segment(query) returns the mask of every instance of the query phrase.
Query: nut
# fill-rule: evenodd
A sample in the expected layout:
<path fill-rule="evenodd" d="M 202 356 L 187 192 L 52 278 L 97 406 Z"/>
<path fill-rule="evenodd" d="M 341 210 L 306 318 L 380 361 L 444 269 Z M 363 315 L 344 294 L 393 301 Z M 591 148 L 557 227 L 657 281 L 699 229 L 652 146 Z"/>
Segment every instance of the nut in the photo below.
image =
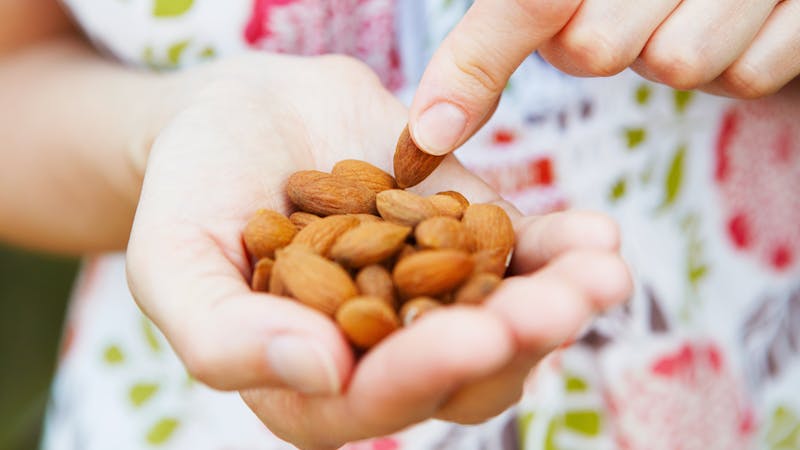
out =
<path fill-rule="evenodd" d="M 464 211 L 470 204 L 469 200 L 462 194 L 456 191 L 443 191 L 436 194 L 437 195 L 441 195 L 448 196 L 458 201 L 461 205 Z"/>
<path fill-rule="evenodd" d="M 494 249 L 481 250 L 473 254 L 473 259 L 475 263 L 474 273 L 491 273 L 503 278 L 506 271 L 509 260 L 510 252 L 503 248 L 496 248 Z"/>
<path fill-rule="evenodd" d="M 380 214 L 386 221 L 393 222 L 412 227 L 417 225 L 420 222 L 430 217 L 436 216 L 438 212 L 430 200 L 410 192 L 401 190 L 387 190 L 378 194 L 376 198 L 377 208 Z"/>
<path fill-rule="evenodd" d="M 287 194 L 293 203 L 298 206 L 301 210 L 323 216 L 339 214 L 375 213 L 375 193 L 367 187 L 353 181 L 316 171 L 299 171 L 289 177 L 286 189 Z"/>
<path fill-rule="evenodd" d="M 243 238 L 247 251 L 257 260 L 267 257 L 274 258 L 275 250 L 288 244 L 292 239 L 297 231 L 294 225 L 286 217 L 279 213 L 271 210 L 263 209 L 259 209 L 253 217 L 248 222 L 243 232 Z"/>
<path fill-rule="evenodd" d="M 353 298 L 344 303 L 338 310 L 335 317 L 339 326 L 347 337 L 354 345 L 363 349 L 369 349 L 401 326 L 398 318 L 392 307 L 388 305 L 379 298 L 362 296 Z"/>
<path fill-rule="evenodd" d="M 398 187 L 405 188 L 417 185 L 431 174 L 441 163 L 445 156 L 436 156 L 426 153 L 419 149 L 412 139 L 409 132 L 408 127 L 406 127 L 401 134 L 397 142 L 394 157 L 394 171 Z"/>
<path fill-rule="evenodd" d="M 315 221 L 296 234 L 291 244 L 305 245 L 317 254 L 324 256 L 328 256 L 330 249 L 341 235 L 347 231 L 359 225 L 360 221 L 356 217 L 348 215 L 333 215 Z"/>
<path fill-rule="evenodd" d="M 461 219 L 465 208 L 458 200 L 451 196 L 440 194 L 427 197 L 437 210 L 439 215 L 448 216 L 457 219 Z"/>
<path fill-rule="evenodd" d="M 387 222 L 365 222 L 346 232 L 339 237 L 331 249 L 330 256 L 344 266 L 358 268 L 377 263 L 390 257 L 399 251 L 403 245 L 406 238 L 411 233 L 411 228 Z"/>
<path fill-rule="evenodd" d="M 439 308 L 443 305 L 431 297 L 417 297 L 406 302 L 400 310 L 400 317 L 404 326 L 408 326 L 414 321 L 431 311 Z"/>
<path fill-rule="evenodd" d="M 394 308 L 396 303 L 393 281 L 391 275 L 387 269 L 380 265 L 369 265 L 361 269 L 357 275 L 355 281 L 361 295 L 375 297 L 379 298 L 386 303 Z"/>
<path fill-rule="evenodd" d="M 253 291 L 262 292 L 268 292 L 270 284 L 270 277 L 274 263 L 273 259 L 267 258 L 261 258 L 254 267 L 252 278 L 251 287 Z"/>
<path fill-rule="evenodd" d="M 351 214 L 348 216 L 354 217 L 358 219 L 360 223 L 369 222 L 380 222 L 384 220 L 381 217 L 370 214 Z"/>
<path fill-rule="evenodd" d="M 423 250 L 404 258 L 398 262 L 393 271 L 393 278 L 400 293 L 407 298 L 422 296 L 429 296 L 433 297 L 448 292 L 463 282 L 473 271 L 474 264 L 469 254 L 463 251 L 448 249 Z"/>
<path fill-rule="evenodd" d="M 331 174 L 334 176 L 347 179 L 356 182 L 365 186 L 376 193 L 397 187 L 395 180 L 392 176 L 380 169 L 366 162 L 352 159 L 338 162 L 332 169 Z"/>
<path fill-rule="evenodd" d="M 293 297 L 305 304 L 326 314 L 333 315 L 339 307 L 347 300 L 357 295 L 357 289 L 347 272 L 340 266 L 310 251 L 306 247 L 292 245 L 276 252 L 277 257 L 273 270 L 277 273 L 285 287 Z"/>
<path fill-rule="evenodd" d="M 415 230 L 415 237 L 418 246 L 422 248 L 430 248 L 434 249 L 445 248 L 449 248 L 469 251 L 472 246 L 471 237 L 467 232 L 463 224 L 459 221 L 451 217 L 441 216 L 437 216 L 425 220 L 418 224 Z"/>
<path fill-rule="evenodd" d="M 472 204 L 465 210 L 462 221 L 468 232 L 472 235 L 475 245 L 475 251 L 500 248 L 508 252 L 514 247 L 515 239 L 515 234 L 513 226 L 509 217 L 505 211 L 498 206 L 491 204 Z"/>
<path fill-rule="evenodd" d="M 294 224 L 299 231 L 312 222 L 320 219 L 320 217 L 316 215 L 310 213 L 302 212 L 294 212 L 289 216 L 289 220 Z"/>
<path fill-rule="evenodd" d="M 469 278 L 455 293 L 455 302 L 465 304 L 479 304 L 495 290 L 502 281 L 500 277 L 492 273 L 478 273 Z"/>

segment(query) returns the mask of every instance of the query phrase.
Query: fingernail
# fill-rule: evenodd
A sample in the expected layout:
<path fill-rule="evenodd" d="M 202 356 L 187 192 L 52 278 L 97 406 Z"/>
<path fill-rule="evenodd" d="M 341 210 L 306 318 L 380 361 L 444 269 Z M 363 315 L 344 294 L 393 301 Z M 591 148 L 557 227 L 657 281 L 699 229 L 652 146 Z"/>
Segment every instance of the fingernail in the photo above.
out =
<path fill-rule="evenodd" d="M 435 155 L 441 155 L 453 150 L 465 131 L 467 119 L 466 115 L 462 109 L 448 102 L 439 102 L 429 108 L 419 117 L 413 129 L 413 135 L 417 144 L 424 150 Z"/>
<path fill-rule="evenodd" d="M 267 356 L 271 369 L 290 387 L 302 392 L 312 394 L 329 394 L 338 392 L 340 388 L 340 382 L 333 359 L 316 344 L 306 338 L 289 335 L 275 336 L 269 343 L 267 350 Z"/>

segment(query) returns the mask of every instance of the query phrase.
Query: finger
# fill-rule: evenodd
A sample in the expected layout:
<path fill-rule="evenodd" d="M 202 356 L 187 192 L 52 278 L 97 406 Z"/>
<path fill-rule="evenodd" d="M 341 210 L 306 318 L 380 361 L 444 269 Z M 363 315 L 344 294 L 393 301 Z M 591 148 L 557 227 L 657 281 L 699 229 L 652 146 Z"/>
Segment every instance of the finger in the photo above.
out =
<path fill-rule="evenodd" d="M 427 315 L 412 326 L 399 331 L 370 351 L 360 363 L 345 396 L 328 398 L 320 397 L 304 397 L 285 392 L 272 391 L 246 394 L 245 400 L 277 436 L 293 441 L 316 435 L 318 441 L 308 443 L 317 446 L 336 446 L 344 442 L 391 433 L 431 417 L 443 401 L 459 387 L 496 371 L 510 362 L 515 350 L 512 337 L 499 319 L 473 308 L 453 307 Z M 276 409 L 276 404 L 291 406 Z"/>
<path fill-rule="evenodd" d="M 746 1 L 742 0 L 706 0 L 702 1 L 684 1 L 676 9 L 657 29 L 632 68 L 647 78 L 680 89 L 693 89 L 714 80 L 745 51 L 779 0 Z"/>
<path fill-rule="evenodd" d="M 584 0 L 577 12 L 562 30 L 539 49 L 539 53 L 550 63 L 564 72 L 578 76 L 610 76 L 622 71 L 634 62 L 644 47 L 653 32 L 681 1 L 679 0 L 657 0 L 649 1 L 646 6 L 627 0 Z"/>
<path fill-rule="evenodd" d="M 774 93 L 800 75 L 800 0 L 785 0 L 777 5 L 749 48 L 717 79 L 702 89 L 708 92 L 740 98 L 760 98 Z"/>
<path fill-rule="evenodd" d="M 517 347 L 524 350 L 499 372 L 461 388 L 445 403 L 437 414 L 437 418 L 463 423 L 476 423 L 501 413 L 520 398 L 524 381 L 532 367 L 547 353 L 555 349 L 557 345 L 573 337 L 596 312 L 601 311 L 626 299 L 632 291 L 631 277 L 625 265 L 619 257 L 607 252 L 582 251 L 567 253 L 537 274 L 529 277 L 527 298 L 520 300 L 500 290 L 490 298 L 487 308 L 500 314 L 508 323 L 511 329 L 518 330 L 516 336 L 528 336 L 537 327 L 546 326 L 535 321 L 540 320 L 549 321 L 550 317 L 562 323 L 549 329 L 552 335 L 545 339 L 539 336 L 532 341 L 518 341 Z M 548 310 L 554 303 L 566 303 L 566 307 L 572 309 L 571 314 L 562 312 L 555 314 Z M 520 330 L 520 317 L 526 321 L 525 329 Z"/>
<path fill-rule="evenodd" d="M 499 98 L 510 76 L 523 60 L 543 42 L 558 31 L 569 19 L 581 0 L 550 1 L 546 0 L 477 0 L 435 53 L 423 76 L 411 107 L 409 121 L 411 134 L 416 144 L 431 154 L 445 154 L 455 149 L 477 130 Z"/>

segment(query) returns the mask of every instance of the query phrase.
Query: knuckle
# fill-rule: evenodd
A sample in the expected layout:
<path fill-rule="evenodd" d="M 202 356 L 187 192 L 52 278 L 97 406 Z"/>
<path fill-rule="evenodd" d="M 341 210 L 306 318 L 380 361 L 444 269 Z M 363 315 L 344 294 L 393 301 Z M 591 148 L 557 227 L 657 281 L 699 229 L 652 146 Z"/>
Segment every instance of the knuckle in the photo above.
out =
<path fill-rule="evenodd" d="M 592 75 L 599 76 L 611 76 L 620 72 L 630 65 L 635 59 L 635 55 L 631 56 L 627 46 L 610 36 L 607 32 L 595 29 L 587 30 L 583 29 L 566 33 L 561 40 L 562 45 L 572 57 L 574 63 L 580 68 Z"/>
<path fill-rule="evenodd" d="M 505 88 L 506 83 L 502 76 L 489 68 L 494 67 L 503 67 L 502 56 L 497 49 L 490 49 L 474 41 L 466 42 L 460 38 L 452 42 L 449 47 L 450 58 L 458 72 L 465 81 L 470 92 L 481 92 L 491 94 L 497 94 Z"/>
<path fill-rule="evenodd" d="M 706 63 L 707 59 L 701 50 L 695 49 L 669 48 L 653 47 L 647 50 L 643 58 L 645 65 L 657 80 L 676 89 L 685 90 L 694 89 L 710 80 L 707 79 L 708 68 Z"/>
<path fill-rule="evenodd" d="M 759 70 L 750 64 L 745 62 L 735 64 L 723 73 L 721 77 L 728 91 L 735 96 L 745 99 L 754 99 L 767 96 L 776 92 L 780 87 L 779 83 L 776 83 L 768 70 Z"/>

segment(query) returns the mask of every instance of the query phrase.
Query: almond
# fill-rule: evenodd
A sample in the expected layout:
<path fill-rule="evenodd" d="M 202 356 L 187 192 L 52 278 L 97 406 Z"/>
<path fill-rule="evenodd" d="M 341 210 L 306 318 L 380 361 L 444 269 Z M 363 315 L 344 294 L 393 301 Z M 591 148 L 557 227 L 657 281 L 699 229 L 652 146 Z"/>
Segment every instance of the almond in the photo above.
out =
<path fill-rule="evenodd" d="M 436 194 L 437 195 L 442 195 L 450 197 L 458 201 L 461 205 L 464 211 L 470 204 L 469 200 L 462 194 L 456 191 L 443 191 Z"/>
<path fill-rule="evenodd" d="M 330 251 L 331 258 L 344 265 L 350 267 L 358 268 L 377 263 L 390 257 L 399 251 L 403 245 L 406 238 L 411 233 L 411 228 L 387 222 L 367 222 L 359 225 L 341 235 L 336 241 Z"/>
<path fill-rule="evenodd" d="M 294 225 L 283 215 L 275 211 L 260 208 L 248 222 L 243 232 L 243 238 L 247 251 L 257 260 L 267 257 L 274 258 L 275 250 L 287 245 L 292 239 L 297 231 Z"/>
<path fill-rule="evenodd" d="M 330 249 L 338 238 L 347 231 L 359 225 L 359 220 L 355 217 L 348 215 L 332 215 L 318 220 L 308 225 L 297 234 L 292 241 L 292 244 L 305 245 L 317 254 L 324 256 L 328 256 Z"/>
<path fill-rule="evenodd" d="M 333 168 L 331 172 L 332 175 L 350 180 L 356 182 L 365 186 L 376 193 L 397 187 L 395 180 L 391 175 L 376 167 L 366 162 L 352 159 L 338 162 Z"/>
<path fill-rule="evenodd" d="M 502 278 L 506 271 L 509 260 L 510 252 L 503 248 L 491 249 L 481 250 L 473 254 L 473 259 L 475 263 L 474 273 L 492 273 Z"/>
<path fill-rule="evenodd" d="M 355 297 L 345 302 L 338 310 L 335 317 L 340 328 L 351 342 L 356 346 L 363 349 L 368 349 L 372 347 L 401 326 L 394 310 L 379 298 L 373 297 Z"/>
<path fill-rule="evenodd" d="M 474 264 L 469 254 L 463 251 L 447 249 L 439 250 L 422 250 L 399 261 L 396 265 L 393 272 L 393 278 L 400 293 L 406 297 L 429 296 L 436 296 L 448 292 L 463 282 L 472 273 Z"/>
<path fill-rule="evenodd" d="M 400 188 L 406 188 L 417 185 L 431 174 L 441 163 L 445 156 L 435 156 L 421 151 L 413 141 L 407 126 L 402 132 L 397 142 L 394 157 L 394 171 L 397 183 Z"/>
<path fill-rule="evenodd" d="M 417 297 L 406 302 L 401 309 L 399 315 L 404 326 L 407 326 L 424 315 L 433 310 L 440 308 L 443 305 L 431 297 Z"/>
<path fill-rule="evenodd" d="M 396 303 L 395 297 L 394 286 L 391 275 L 387 269 L 379 265 L 368 265 L 360 270 L 355 279 L 355 281 L 361 295 L 370 296 L 379 298 L 388 305 L 394 307 Z"/>
<path fill-rule="evenodd" d="M 472 245 L 470 241 L 470 236 L 461 222 L 451 217 L 439 216 L 427 219 L 418 224 L 415 230 L 415 236 L 418 247 L 431 249 L 448 248 L 469 251 Z"/>
<path fill-rule="evenodd" d="M 376 198 L 377 208 L 380 214 L 386 221 L 393 222 L 412 227 L 424 220 L 430 217 L 436 216 L 438 212 L 432 203 L 427 199 L 411 192 L 400 190 L 387 190 L 378 194 Z"/>
<path fill-rule="evenodd" d="M 276 252 L 277 257 L 273 271 L 277 273 L 285 287 L 292 296 L 303 303 L 326 314 L 333 315 L 339 307 L 347 300 L 357 295 L 357 289 L 347 272 L 340 266 L 310 251 L 304 246 L 291 245 Z"/>
<path fill-rule="evenodd" d="M 254 267 L 252 278 L 251 285 L 253 291 L 267 292 L 269 291 L 270 277 L 274 263 L 273 259 L 267 258 L 261 258 Z"/>
<path fill-rule="evenodd" d="M 475 250 L 479 251 L 483 250 L 500 248 L 509 251 L 514 247 L 515 239 L 515 234 L 513 226 L 509 217 L 505 211 L 500 207 L 492 204 L 472 204 L 465 210 L 462 221 L 468 232 L 472 235 L 475 245 Z"/>
<path fill-rule="evenodd" d="M 384 220 L 380 217 L 375 215 L 369 214 L 350 214 L 351 217 L 354 217 L 358 219 L 360 223 L 369 222 L 379 222 Z"/>
<path fill-rule="evenodd" d="M 289 297 L 291 296 L 278 273 L 276 272 L 275 265 L 273 265 L 269 282 L 269 287 L 268 292 L 272 295 L 283 297 Z"/>
<path fill-rule="evenodd" d="M 452 197 L 446 195 L 439 194 L 427 197 L 437 210 L 439 215 L 452 217 L 456 219 L 461 219 L 465 208 L 459 201 Z"/>
<path fill-rule="evenodd" d="M 502 281 L 500 277 L 492 273 L 478 273 L 469 278 L 455 293 L 455 302 L 465 304 L 479 304 L 495 290 Z"/>
<path fill-rule="evenodd" d="M 298 230 L 301 230 L 310 223 L 320 219 L 320 217 L 316 215 L 310 213 L 302 212 L 295 212 L 290 215 L 289 219 L 295 226 Z"/>
<path fill-rule="evenodd" d="M 338 214 L 375 213 L 375 193 L 365 186 L 343 178 L 337 177 L 317 171 L 300 171 L 291 175 L 288 180 L 286 190 L 287 194 L 293 203 L 301 210 L 323 216 Z"/>

